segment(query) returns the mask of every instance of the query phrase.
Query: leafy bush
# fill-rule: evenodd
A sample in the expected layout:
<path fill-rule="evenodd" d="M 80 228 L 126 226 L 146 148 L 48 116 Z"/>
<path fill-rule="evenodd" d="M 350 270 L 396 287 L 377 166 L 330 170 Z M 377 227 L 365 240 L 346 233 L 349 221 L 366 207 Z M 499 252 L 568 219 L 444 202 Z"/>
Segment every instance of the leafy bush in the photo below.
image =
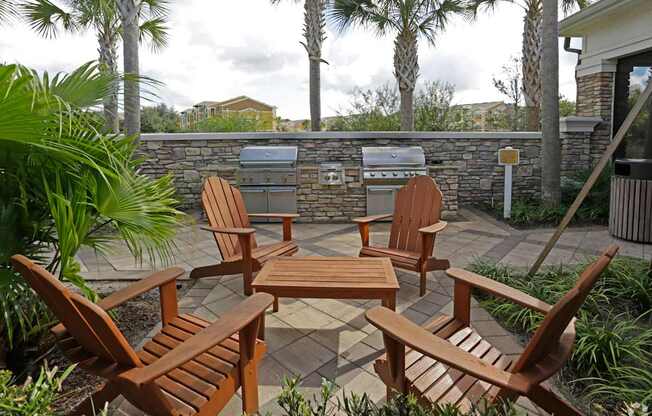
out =
<path fill-rule="evenodd" d="M 589 397 L 596 396 L 608 402 L 610 410 L 625 402 L 636 402 L 651 406 L 652 366 L 652 327 L 649 319 L 652 314 L 649 303 L 650 287 L 649 264 L 643 260 L 619 256 L 607 268 L 589 295 L 580 311 L 576 325 L 577 337 L 574 350 L 569 363 L 570 372 L 564 372 L 565 376 L 575 378 L 576 385 L 585 390 Z M 552 305 L 571 288 L 588 263 L 572 267 L 549 267 L 532 276 L 504 265 L 478 260 L 471 265 L 473 271 L 515 288 Z M 531 335 L 542 319 L 542 315 L 501 299 L 477 292 L 483 307 L 506 326 L 525 335 Z M 612 397 L 617 397 L 620 404 L 614 404 Z"/>
<path fill-rule="evenodd" d="M 101 72 L 96 64 L 88 63 L 68 74 L 48 75 L 17 65 L 0 65 L 0 233 L 0 266 L 3 294 L 0 300 L 0 315 L 12 317 L 0 326 L 0 362 L 4 361 L 5 349 L 12 345 L 14 334 L 32 334 L 47 317 L 36 316 L 44 310 L 31 294 L 22 279 L 10 271 L 9 257 L 18 253 L 27 255 L 42 263 L 49 271 L 74 284 L 88 297 L 95 300 L 97 295 L 85 282 L 75 257 L 81 247 L 86 246 L 104 252 L 112 240 L 123 239 L 135 257 L 148 256 L 151 262 L 171 260 L 174 252 L 173 239 L 182 214 L 177 210 L 171 176 L 152 179 L 137 171 L 141 162 L 136 155 L 137 144 L 135 138 L 102 134 L 104 120 L 94 111 L 113 90 L 116 80 L 114 76 Z"/>
<path fill-rule="evenodd" d="M 9 353 L 12 362 L 20 361 L 20 357 L 15 357 L 16 353 L 24 354 L 28 352 L 29 345 L 38 345 L 41 337 L 52 322 L 49 311 L 21 276 L 8 267 L 0 265 L 0 313 L 3 319 L 0 320 L 0 354 Z M 6 364 L 5 357 L 0 356 L 0 363 Z M 22 367 L 17 370 L 22 371 Z"/>
<path fill-rule="evenodd" d="M 141 133 L 172 133 L 178 131 L 179 129 L 177 125 L 179 116 L 173 107 L 168 107 L 166 104 L 162 103 L 155 106 L 146 106 L 141 109 Z"/>
<path fill-rule="evenodd" d="M 50 370 L 46 366 L 40 370 L 39 375 L 36 380 L 29 378 L 21 385 L 12 384 L 13 381 L 11 372 L 4 370 L 0 371 L 0 410 L 2 415 L 13 416 L 49 416 L 55 414 L 53 410 L 52 405 L 60 392 L 62 383 L 75 367 L 70 367 L 60 374 L 56 367 Z"/>
<path fill-rule="evenodd" d="M 400 98 L 396 87 L 388 83 L 373 90 L 354 89 L 351 95 L 351 103 L 348 109 L 339 112 L 337 118 L 328 126 L 329 130 L 338 131 L 400 131 Z M 455 91 L 455 87 L 450 84 L 436 81 L 426 83 L 415 92 L 414 108 L 415 124 L 415 131 L 455 131 L 472 130 L 473 124 L 469 112 L 460 107 L 451 106 Z"/>
<path fill-rule="evenodd" d="M 652 328 L 643 329 L 642 321 L 646 318 L 645 314 L 634 320 L 628 313 L 613 315 L 609 314 L 602 319 L 596 320 L 594 316 L 583 313 L 577 323 L 577 337 L 572 357 L 572 361 L 580 374 L 591 376 L 598 376 L 609 373 L 613 369 L 618 369 L 625 363 L 645 363 L 652 364 L 652 356 L 650 348 L 652 344 Z"/>
<path fill-rule="evenodd" d="M 591 170 L 584 170 L 569 178 L 564 178 L 562 185 L 562 198 L 561 205 L 556 208 L 544 206 L 539 200 L 529 199 L 515 199 L 512 204 L 511 218 L 507 221 L 512 224 L 524 226 L 557 224 L 561 221 L 591 173 Z M 609 215 L 610 195 L 610 183 L 613 169 L 609 168 L 604 170 L 580 207 L 573 218 L 572 223 L 588 223 L 607 224 Z M 503 208 L 502 204 L 497 204 L 493 209 L 496 216 L 502 217 Z"/>
<path fill-rule="evenodd" d="M 262 130 L 262 123 L 253 117 L 243 116 L 236 113 L 228 113 L 219 115 L 207 118 L 197 122 L 191 131 L 204 132 L 250 132 Z"/>
<path fill-rule="evenodd" d="M 319 395 L 310 400 L 298 391 L 299 384 L 299 378 L 284 379 L 283 389 L 276 401 L 283 411 L 283 416 L 329 416 L 337 414 L 343 414 L 347 416 L 461 416 L 465 415 L 474 416 L 507 416 L 526 415 L 527 413 L 518 410 L 511 404 L 507 402 L 492 405 L 484 403 L 472 408 L 470 412 L 464 412 L 451 404 L 440 405 L 436 404 L 430 407 L 421 406 L 413 395 L 397 395 L 387 402 L 377 406 L 366 394 L 360 395 L 345 392 L 335 400 L 334 395 L 337 387 L 333 382 L 323 379 Z"/>

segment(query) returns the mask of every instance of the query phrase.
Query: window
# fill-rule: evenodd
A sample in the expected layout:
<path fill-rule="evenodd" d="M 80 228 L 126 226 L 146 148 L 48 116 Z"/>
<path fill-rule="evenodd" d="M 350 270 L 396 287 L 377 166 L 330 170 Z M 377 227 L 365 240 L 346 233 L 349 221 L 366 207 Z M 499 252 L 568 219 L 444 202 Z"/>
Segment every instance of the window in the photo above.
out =
<path fill-rule="evenodd" d="M 614 136 L 623 123 L 628 114 L 652 79 L 652 51 L 619 60 L 616 76 L 616 87 L 614 102 Z M 650 100 L 638 116 L 625 137 L 622 144 L 616 153 L 616 158 L 652 158 L 652 110 L 652 100 Z"/>

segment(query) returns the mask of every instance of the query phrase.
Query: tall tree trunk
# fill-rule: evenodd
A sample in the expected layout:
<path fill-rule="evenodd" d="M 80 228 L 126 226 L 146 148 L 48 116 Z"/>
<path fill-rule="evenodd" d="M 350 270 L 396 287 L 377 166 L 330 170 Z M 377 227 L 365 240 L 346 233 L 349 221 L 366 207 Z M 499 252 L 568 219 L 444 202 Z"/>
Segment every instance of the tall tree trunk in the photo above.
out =
<path fill-rule="evenodd" d="M 542 78 L 543 93 L 542 102 L 542 130 L 543 134 L 542 153 L 542 197 L 544 204 L 553 207 L 559 207 L 561 196 L 560 186 L 561 154 L 559 120 L 559 77 L 558 22 L 558 0 L 543 0 L 543 43 Z"/>
<path fill-rule="evenodd" d="M 528 129 L 534 131 L 540 130 L 540 111 L 542 99 L 541 76 L 542 52 L 541 37 L 542 39 L 542 12 L 540 0 L 534 0 L 529 3 L 529 7 L 524 18 L 524 23 L 522 49 L 522 59 L 523 89 L 526 106 L 528 107 Z"/>
<path fill-rule="evenodd" d="M 413 95 L 419 73 L 417 35 L 408 30 L 404 30 L 397 35 L 394 47 L 394 72 L 399 88 L 401 99 L 401 131 L 414 131 L 414 108 Z"/>
<path fill-rule="evenodd" d="M 138 136 L 140 132 L 140 86 L 138 77 L 139 73 L 139 39 L 138 8 L 135 2 L 140 0 L 117 0 L 118 7 L 120 12 L 123 32 L 123 44 L 124 74 L 125 78 L 124 85 L 124 109 L 125 133 L 130 136 Z"/>
<path fill-rule="evenodd" d="M 105 123 L 105 128 L 106 132 L 115 134 L 119 133 L 119 123 L 118 110 L 119 106 L 118 97 L 118 89 L 119 87 L 117 77 L 118 72 L 117 61 L 117 35 L 108 30 L 98 34 L 98 38 L 99 46 L 98 51 L 99 55 L 100 71 L 104 71 L 116 80 L 115 84 L 113 88 L 113 92 L 104 99 L 103 108 Z"/>
<path fill-rule="evenodd" d="M 322 44 L 325 39 L 325 33 L 324 29 L 325 25 L 324 9 L 325 5 L 324 0 L 305 0 L 304 9 L 304 31 L 305 43 L 302 43 L 308 53 L 309 61 L 309 101 L 310 105 L 311 127 L 311 131 L 319 131 L 321 127 L 320 69 L 322 58 L 321 54 Z"/>

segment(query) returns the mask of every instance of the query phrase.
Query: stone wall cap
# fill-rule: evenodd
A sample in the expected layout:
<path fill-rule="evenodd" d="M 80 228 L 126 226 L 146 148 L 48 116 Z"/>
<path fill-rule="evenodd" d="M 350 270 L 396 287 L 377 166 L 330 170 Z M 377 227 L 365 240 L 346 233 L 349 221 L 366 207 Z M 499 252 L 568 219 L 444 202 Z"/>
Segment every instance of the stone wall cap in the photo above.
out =
<path fill-rule="evenodd" d="M 599 117 L 592 117 L 572 116 L 560 118 L 560 132 L 563 133 L 592 133 L 597 125 L 603 121 L 603 119 Z"/>
<path fill-rule="evenodd" d="M 352 139 L 367 139 L 371 140 L 378 139 L 453 139 L 460 140 L 467 139 L 471 140 L 475 139 L 540 140 L 542 136 L 540 132 L 477 132 L 473 131 L 467 132 L 330 132 L 253 132 L 231 133 L 150 133 L 141 135 L 141 141 L 192 141 L 233 140 L 259 140 L 282 139 L 298 140 L 323 139 L 343 140 Z"/>

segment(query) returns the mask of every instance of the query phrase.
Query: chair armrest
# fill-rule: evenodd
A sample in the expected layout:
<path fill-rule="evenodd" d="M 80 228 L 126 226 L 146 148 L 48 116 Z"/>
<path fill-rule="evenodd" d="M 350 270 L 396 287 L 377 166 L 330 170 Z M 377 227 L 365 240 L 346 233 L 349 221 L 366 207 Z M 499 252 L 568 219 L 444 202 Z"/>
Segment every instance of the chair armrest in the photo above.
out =
<path fill-rule="evenodd" d="M 473 287 L 480 289 L 493 295 L 507 299 L 515 303 L 525 307 L 545 314 L 551 310 L 552 306 L 540 300 L 511 287 L 483 276 L 458 268 L 451 268 L 446 270 L 446 274 L 458 282 L 462 282 Z"/>
<path fill-rule="evenodd" d="M 299 214 L 289 213 L 261 213 L 259 214 L 247 214 L 252 218 L 281 218 L 283 221 L 283 241 L 292 241 L 292 223 L 293 219 L 300 217 Z"/>
<path fill-rule="evenodd" d="M 409 347 L 425 355 L 475 377 L 497 386 L 505 388 L 524 394 L 530 391 L 533 386 L 525 377 L 502 370 L 493 366 L 489 363 L 459 348 L 447 341 L 434 335 L 402 316 L 384 307 L 375 307 L 366 312 L 366 319 L 386 335 L 401 344 Z"/>
<path fill-rule="evenodd" d="M 248 214 L 249 217 L 256 218 L 291 218 L 289 219 L 299 218 L 300 216 L 299 214 L 291 213 L 260 213 L 256 214 Z"/>
<path fill-rule="evenodd" d="M 438 221 L 438 222 L 429 226 L 421 228 L 418 230 L 420 233 L 429 234 L 435 234 L 443 230 L 447 227 L 448 223 L 444 221 Z"/>
<path fill-rule="evenodd" d="M 151 364 L 144 367 L 131 369 L 123 373 L 119 377 L 138 385 L 152 381 L 166 374 L 202 354 L 236 333 L 242 330 L 265 313 L 266 309 L 273 303 L 274 299 L 272 295 L 264 293 L 257 293 L 241 302 L 208 327 L 204 329 L 179 345 Z"/>
<path fill-rule="evenodd" d="M 357 218 L 354 218 L 352 221 L 359 224 L 364 224 L 384 219 L 389 218 L 393 216 L 393 214 L 382 214 L 380 215 L 376 215 Z"/>
<path fill-rule="evenodd" d="M 153 289 L 158 288 L 174 281 L 186 272 L 182 268 L 174 267 L 153 274 L 121 290 L 115 292 L 99 301 L 97 305 L 105 310 L 109 310 L 124 303 L 125 302 Z"/>
<path fill-rule="evenodd" d="M 254 234 L 256 230 L 252 228 L 225 228 L 206 226 L 202 226 L 201 229 L 207 231 L 223 234 L 242 235 L 247 235 Z"/>

